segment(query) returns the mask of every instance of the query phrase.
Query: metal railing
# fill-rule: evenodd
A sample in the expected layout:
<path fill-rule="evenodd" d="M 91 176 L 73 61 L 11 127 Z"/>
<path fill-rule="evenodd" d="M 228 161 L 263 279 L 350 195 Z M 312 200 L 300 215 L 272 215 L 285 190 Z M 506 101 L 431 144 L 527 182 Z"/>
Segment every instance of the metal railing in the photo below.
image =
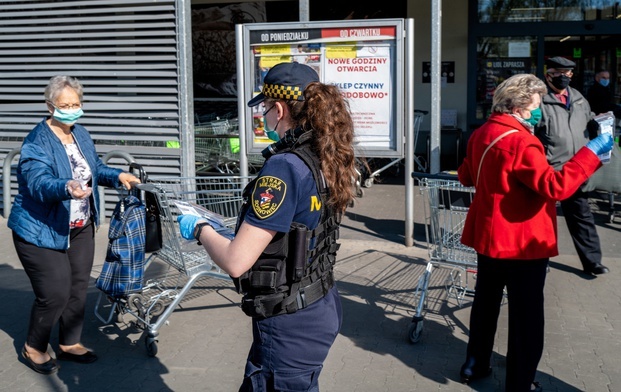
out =
<path fill-rule="evenodd" d="M 11 165 L 14 157 L 21 153 L 21 146 L 10 151 L 6 156 L 4 160 L 3 167 L 2 177 L 3 181 L 3 208 L 4 218 L 8 219 L 10 212 L 12 204 L 11 199 Z"/>

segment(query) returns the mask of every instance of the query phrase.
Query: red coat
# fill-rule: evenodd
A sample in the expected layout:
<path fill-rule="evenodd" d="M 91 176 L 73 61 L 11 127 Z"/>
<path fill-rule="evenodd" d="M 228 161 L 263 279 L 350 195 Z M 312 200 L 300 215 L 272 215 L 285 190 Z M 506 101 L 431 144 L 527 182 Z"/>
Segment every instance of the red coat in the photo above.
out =
<path fill-rule="evenodd" d="M 599 159 L 592 151 L 585 147 L 579 150 L 574 157 L 565 164 L 561 171 L 556 171 L 548 164 L 542 144 L 528 129 L 512 116 L 505 114 L 493 114 L 486 123 L 473 133 L 468 143 L 466 158 L 458 170 L 459 181 L 466 186 L 475 186 L 477 172 L 482 155 L 489 144 L 500 135 L 515 128 L 518 132 L 510 134 L 498 141 L 487 153 L 484 159 L 475 195 L 468 212 L 461 240 L 465 245 L 472 247 L 479 253 L 494 258 L 521 259 L 537 259 L 558 256 L 556 216 L 556 201 L 565 199 L 572 195 L 587 178 L 601 166 Z"/>

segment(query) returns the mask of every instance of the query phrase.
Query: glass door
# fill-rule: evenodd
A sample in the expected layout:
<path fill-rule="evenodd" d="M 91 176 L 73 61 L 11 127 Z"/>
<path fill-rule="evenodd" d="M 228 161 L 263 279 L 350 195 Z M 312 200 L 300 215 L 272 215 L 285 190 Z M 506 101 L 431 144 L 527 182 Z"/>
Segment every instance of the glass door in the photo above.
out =
<path fill-rule="evenodd" d="M 610 88 L 613 93 L 615 103 L 620 103 L 621 81 L 619 77 L 621 70 L 621 35 L 573 36 L 567 36 L 545 36 L 545 43 L 544 58 L 556 56 L 563 56 L 575 62 L 576 66 L 572 80 L 571 85 L 586 96 L 590 87 L 595 83 L 594 77 L 597 72 L 603 69 L 610 72 Z"/>

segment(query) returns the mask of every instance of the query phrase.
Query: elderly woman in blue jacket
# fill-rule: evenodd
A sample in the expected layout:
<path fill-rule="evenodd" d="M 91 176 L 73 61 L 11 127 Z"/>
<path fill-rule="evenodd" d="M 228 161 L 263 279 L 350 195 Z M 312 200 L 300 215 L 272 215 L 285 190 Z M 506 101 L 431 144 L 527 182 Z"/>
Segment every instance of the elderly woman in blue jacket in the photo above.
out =
<path fill-rule="evenodd" d="M 82 115 L 83 88 L 77 79 L 67 76 L 53 76 L 45 90 L 46 105 L 51 116 L 37 124 L 23 142 L 17 170 L 18 191 L 7 224 L 12 231 L 15 249 L 33 288 L 35 299 L 31 311 L 28 332 L 22 355 L 30 367 L 38 373 L 54 374 L 60 367 L 47 350 L 52 328 L 59 322 L 59 348 L 56 358 L 81 363 L 93 363 L 98 357 L 81 344 L 87 289 L 94 257 L 94 228 L 99 225 L 98 185 L 117 187 L 122 185 L 129 189 L 138 179 L 130 173 L 106 166 L 97 155 L 94 144 L 87 130 L 76 122 Z"/>

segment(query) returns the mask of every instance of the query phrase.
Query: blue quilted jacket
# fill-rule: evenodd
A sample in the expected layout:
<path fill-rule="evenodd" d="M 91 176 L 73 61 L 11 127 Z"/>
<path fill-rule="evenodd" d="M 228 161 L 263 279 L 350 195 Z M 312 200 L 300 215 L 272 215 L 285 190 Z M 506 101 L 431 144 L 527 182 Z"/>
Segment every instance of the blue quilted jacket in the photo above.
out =
<path fill-rule="evenodd" d="M 69 248 L 70 197 L 65 188 L 67 181 L 72 180 L 72 173 L 68 157 L 62 144 L 43 119 L 28 135 L 23 142 L 17 170 L 18 193 L 14 201 L 8 221 L 8 227 L 26 241 L 43 248 L 63 250 Z M 95 225 L 99 226 L 99 202 L 98 185 L 114 187 L 121 186 L 118 177 L 122 170 L 109 167 L 103 163 L 97 154 L 94 144 L 87 130 L 77 123 L 71 128 L 74 138 L 89 165 L 93 175 L 92 184 L 91 208 Z"/>

